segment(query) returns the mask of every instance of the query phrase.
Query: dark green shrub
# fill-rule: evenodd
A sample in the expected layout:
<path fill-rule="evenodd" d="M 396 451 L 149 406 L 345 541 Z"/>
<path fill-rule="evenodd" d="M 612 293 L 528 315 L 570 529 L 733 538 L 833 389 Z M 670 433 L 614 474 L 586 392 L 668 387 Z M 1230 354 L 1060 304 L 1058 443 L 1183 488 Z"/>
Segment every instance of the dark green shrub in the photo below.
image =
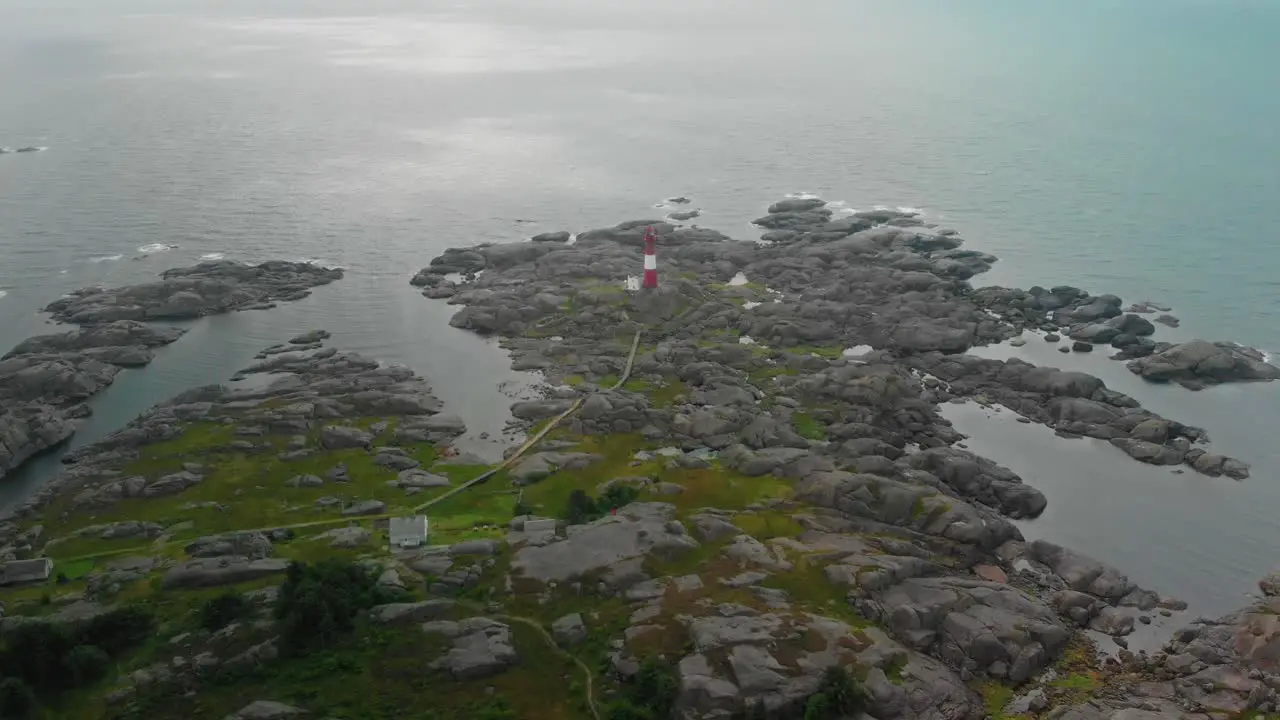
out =
<path fill-rule="evenodd" d="M 600 514 L 605 514 L 616 508 L 620 508 L 634 501 L 638 495 L 638 491 L 630 485 L 618 485 L 610 486 L 597 504 Z"/>
<path fill-rule="evenodd" d="M 26 720 L 34 715 L 37 705 L 34 692 L 21 678 L 7 677 L 0 681 L 0 718 L 7 720 Z"/>
<path fill-rule="evenodd" d="M 372 606 L 401 599 L 402 593 L 377 588 L 375 575 L 360 564 L 326 559 L 315 564 L 293 563 L 289 568 L 275 608 L 275 616 L 279 622 L 281 652 L 286 655 L 297 655 L 314 648 L 324 649 L 340 636 L 353 630 L 357 613 Z"/>
<path fill-rule="evenodd" d="M 594 499 L 583 490 L 575 490 L 571 492 L 563 517 L 568 525 L 587 523 L 605 515 L 632 502 L 636 499 L 638 492 L 635 488 L 625 485 L 614 485 L 609 487 L 599 500 Z"/>
<path fill-rule="evenodd" d="M 95 645 L 112 657 L 141 643 L 149 637 L 154 627 L 154 618 L 150 611 L 140 606 L 126 606 L 98 616 L 88 621 L 76 635 L 75 645 Z"/>
<path fill-rule="evenodd" d="M 848 715 L 855 715 L 862 711 L 866 703 L 865 693 L 844 666 L 830 666 L 825 671 L 818 691 L 809 697 L 805 705 L 804 720 L 830 720 Z"/>
<path fill-rule="evenodd" d="M 606 711 L 606 720 L 668 720 L 673 715 L 673 708 L 679 692 L 679 682 L 676 669 L 672 664 L 653 658 L 644 661 L 632 681 L 622 688 L 621 697 L 609 705 Z"/>
<path fill-rule="evenodd" d="M 571 492 L 568 500 L 564 518 L 569 525 L 583 524 L 590 521 L 596 517 L 596 503 L 584 490 L 576 489 Z"/>
<path fill-rule="evenodd" d="M 210 631 L 217 631 L 236 621 L 249 616 L 252 610 L 252 606 L 243 596 L 233 593 L 227 593 L 213 598 L 207 601 L 202 608 L 200 622 L 201 627 Z"/>
<path fill-rule="evenodd" d="M 73 648 L 64 659 L 63 663 L 73 686 L 82 686 L 90 684 L 102 678 L 107 674 L 110 664 L 110 657 L 98 647 L 90 645 L 80 645 Z"/>

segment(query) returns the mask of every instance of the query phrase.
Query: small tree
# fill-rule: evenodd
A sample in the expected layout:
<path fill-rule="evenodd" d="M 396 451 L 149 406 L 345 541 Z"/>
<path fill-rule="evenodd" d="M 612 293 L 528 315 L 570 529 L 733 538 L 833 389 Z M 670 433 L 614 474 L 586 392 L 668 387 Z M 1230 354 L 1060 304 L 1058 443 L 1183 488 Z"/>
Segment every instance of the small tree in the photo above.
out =
<path fill-rule="evenodd" d="M 607 512 L 613 509 L 624 507 L 634 501 L 638 493 L 635 488 L 627 485 L 614 484 L 608 488 L 599 503 L 599 509 L 602 513 Z"/>
<path fill-rule="evenodd" d="M 824 673 L 818 691 L 809 697 L 805 707 L 804 720 L 830 720 L 846 715 L 855 715 L 863 709 L 866 699 L 863 691 L 845 667 L 836 665 L 828 667 Z"/>
<path fill-rule="evenodd" d="M 105 676 L 109 668 L 110 660 L 109 656 L 98 647 L 90 645 L 79 645 L 72 649 L 63 660 L 63 664 L 71 679 L 73 686 L 79 687 L 93 683 Z"/>
<path fill-rule="evenodd" d="M 201 627 L 210 631 L 217 631 L 236 621 L 249 615 L 251 608 L 250 603 L 241 595 L 234 593 L 226 593 L 208 600 L 201 609 Z"/>
<path fill-rule="evenodd" d="M 634 681 L 634 697 L 642 699 L 644 703 L 654 711 L 654 717 L 663 718 L 668 716 L 679 694 L 679 681 L 674 667 L 655 658 L 649 658 L 642 663 Z"/>
<path fill-rule="evenodd" d="M 31 688 L 19 678 L 13 677 L 7 677 L 0 681 L 0 716 L 8 720 L 25 720 L 33 716 L 36 708 L 36 698 Z"/>
<path fill-rule="evenodd" d="M 280 624 L 282 652 L 287 655 L 301 653 L 313 647 L 323 648 L 340 634 L 352 631 L 357 612 L 378 604 L 397 600 L 403 593 L 377 588 L 375 576 L 359 564 L 328 560 L 311 565 L 293 563 L 288 571 L 274 612 Z"/>
<path fill-rule="evenodd" d="M 596 515 L 596 504 L 582 489 L 574 489 L 568 499 L 565 515 L 566 522 L 571 525 L 582 524 L 591 520 Z"/>
<path fill-rule="evenodd" d="M 830 697 L 835 709 L 841 713 L 852 714 L 862 710 L 866 699 L 863 689 L 859 686 L 845 667 L 836 665 L 828 667 L 824 673 L 822 684 L 822 691 Z"/>
<path fill-rule="evenodd" d="M 111 655 L 117 654 L 135 646 L 150 637 L 154 624 L 152 613 L 142 606 L 126 606 L 98 616 L 88 621 L 78 635 L 79 644 L 94 645 Z"/>
<path fill-rule="evenodd" d="M 803 720 L 831 720 L 836 717 L 836 713 L 834 709 L 834 705 L 829 697 L 825 693 L 817 692 L 810 696 L 806 702 Z"/>

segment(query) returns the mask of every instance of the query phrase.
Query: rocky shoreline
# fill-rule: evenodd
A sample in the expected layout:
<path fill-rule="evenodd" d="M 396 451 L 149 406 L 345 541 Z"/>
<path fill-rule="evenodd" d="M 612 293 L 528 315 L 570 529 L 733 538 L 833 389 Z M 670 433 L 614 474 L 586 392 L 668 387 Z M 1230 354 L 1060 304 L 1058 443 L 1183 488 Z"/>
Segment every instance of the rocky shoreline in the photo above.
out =
<path fill-rule="evenodd" d="M 311 288 L 342 278 L 342 270 L 330 270 L 306 264 L 275 261 L 255 266 L 219 260 L 164 272 L 161 281 L 113 289 L 87 288 L 69 294 L 44 308 L 57 321 L 79 325 L 79 330 L 28 338 L 0 358 L 0 459 L 0 480 L 33 456 L 65 442 L 74 434 L 78 421 L 91 413 L 85 402 L 112 383 L 120 369 L 143 367 L 152 361 L 154 349 L 177 341 L 186 331 L 180 327 L 148 325 L 140 321 L 176 321 L 239 310 L 262 309 L 308 296 Z"/>
<path fill-rule="evenodd" d="M 413 371 L 325 347 L 329 333 L 311 330 L 270 348 L 232 378 L 245 385 L 195 388 L 153 408 L 116 433 L 67 455 L 64 472 L 0 524 L 0 555 L 7 561 L 49 555 L 59 567 L 91 566 L 47 601 L 1 591 L 7 611 L 0 633 L 35 623 L 70 625 L 120 609 L 139 596 L 161 611 L 160 645 L 129 657 L 90 694 L 111 718 L 242 718 L 265 708 L 283 717 L 371 712 L 363 696 L 394 691 L 409 708 L 524 718 L 626 717 L 629 691 L 655 671 L 669 673 L 669 716 L 689 720 L 807 717 L 837 666 L 857 687 L 857 714 L 879 720 L 1240 718 L 1280 710 L 1280 579 L 1267 578 L 1254 605 L 1215 620 L 1186 621 L 1184 603 L 1139 586 L 1117 568 L 1050 542 L 1026 540 L 1015 523 L 1044 513 L 1046 497 L 1015 472 L 962 448 L 964 438 L 938 411 L 943 402 L 999 404 L 1066 437 L 1100 437 L 1137 461 L 1244 479 L 1246 463 L 1209 452 L 1204 431 L 1154 414 L 1089 374 L 965 355 L 972 347 L 1021 339 L 1026 330 L 1110 344 L 1145 379 L 1199 388 L 1211 383 L 1272 379 L 1276 369 L 1234 344 L 1152 342 L 1139 306 L 1069 288 L 974 290 L 968 281 L 996 259 L 964 248 L 957 234 L 896 210 L 835 217 L 820 200 L 789 198 L 758 220 L 765 243 L 735 242 L 715 230 L 644 220 L 577 234 L 548 233 L 531 242 L 449 249 L 411 279 L 426 297 L 458 306 L 452 325 L 501 338 L 517 369 L 539 369 L 547 380 L 544 398 L 514 403 L 511 414 L 536 438 L 493 472 L 450 448 L 465 429 Z M 249 308 L 303 293 L 292 280 L 263 293 L 228 290 L 174 299 L 215 272 L 201 266 L 165 275 L 176 289 L 85 292 L 50 307 L 58 318 L 96 323 L 72 334 L 28 340 L 18 358 L 73 352 L 96 362 L 137 361 L 169 335 L 137 320 Z M 353 639 L 313 666 L 286 654 L 279 595 L 308 562 L 350 561 L 354 580 L 403 597 L 353 613 Z M 189 594 L 212 588 L 242 599 L 246 619 L 214 629 L 193 621 Z M 627 292 L 648 225 L 658 231 L 663 285 L 657 291 Z M 420 512 L 430 516 L 430 545 L 395 545 L 388 523 Z M 1128 647 L 1144 626 L 1170 633 L 1164 647 Z M 243 689 L 232 702 L 216 691 L 230 681 Z"/>
<path fill-rule="evenodd" d="M 767 229 L 763 244 L 735 242 L 716 231 L 646 219 L 579 234 L 574 244 L 555 242 L 500 244 L 448 250 L 412 279 L 425 295 L 462 306 L 452 325 L 501 337 L 516 358 L 514 368 L 547 370 L 552 380 L 615 374 L 623 348 L 615 336 L 633 331 L 642 323 L 624 316 L 628 301 L 650 326 L 649 342 L 716 339 L 750 343 L 730 358 L 705 360 L 745 375 L 789 362 L 797 372 L 856 374 L 848 367 L 884 364 L 913 375 L 926 385 L 918 399 L 930 406 L 958 397 L 1002 404 L 1028 420 L 1053 427 L 1060 435 L 1105 439 L 1136 460 L 1157 465 L 1184 465 L 1206 475 L 1248 476 L 1248 463 L 1205 451 L 1203 430 L 1158 416 L 1089 374 L 964 355 L 968 348 L 1018 339 L 1028 327 L 1046 331 L 1045 340 L 1056 341 L 1058 332 L 1112 342 L 1135 373 L 1152 382 L 1175 381 L 1194 389 L 1213 383 L 1275 379 L 1280 370 L 1262 361 L 1259 352 L 1229 343 L 1191 342 L 1175 345 L 1148 340 L 1155 327 L 1138 314 L 1121 312 L 1122 301 L 1114 295 L 1092 296 L 1076 288 L 974 290 L 966 280 L 990 268 L 995 257 L 961 248 L 963 242 L 953 230 L 926 226 L 910 212 L 868 211 L 835 220 L 819 199 L 777 202 L 756 224 Z M 660 294 L 620 302 L 623 282 L 636 272 L 635 255 L 648 225 L 657 231 L 666 281 Z M 641 356 L 637 371 L 655 378 L 675 374 L 681 359 L 654 353 Z M 948 427 L 929 420 L 910 441 L 929 447 L 956 442 Z M 839 371 L 827 369 L 845 348 L 869 350 Z M 743 386 L 720 373 L 708 389 Z M 829 357 L 787 351 L 821 345 Z M 476 278 L 462 284 L 449 279 L 456 274 Z M 570 318 L 562 316 L 566 305 L 577 311 Z"/>
<path fill-rule="evenodd" d="M 1109 342 L 1143 379 L 1199 389 L 1214 383 L 1275 379 L 1280 373 L 1256 351 L 1229 343 L 1161 343 L 1149 340 L 1156 328 L 1140 315 L 1159 309 L 1146 302 L 1123 311 L 1120 298 L 1067 287 L 975 290 L 965 281 L 989 268 L 995 257 L 961 248 L 959 235 L 901 211 L 871 211 L 835 218 L 820 199 L 781 200 L 754 224 L 766 229 L 761 243 L 738 243 L 712 230 L 642 219 L 576 235 L 546 234 L 539 241 L 448 250 L 411 280 L 427 296 L 461 306 L 452 325 L 501 337 L 519 369 L 541 369 L 552 383 L 547 400 L 513 406 L 514 415 L 531 423 L 558 413 L 583 392 L 589 396 L 571 431 L 589 436 L 631 432 L 675 448 L 668 466 L 697 467 L 713 462 L 749 477 L 771 475 L 795 483 L 795 498 L 826 512 L 799 520 L 805 531 L 789 542 L 747 543 L 749 562 L 765 573 L 792 549 L 829 552 L 840 560 L 823 568 L 828 581 L 849 587 L 848 601 L 909 649 L 941 659 L 965 683 L 982 676 L 1020 684 L 1041 674 L 1067 648 L 1068 628 L 1081 626 L 1119 638 L 1183 605 L 1137 587 L 1115 569 L 1046 542 L 1026 543 L 1006 518 L 1034 518 L 1045 509 L 1044 497 L 1007 469 L 953 447 L 962 439 L 937 412 L 938 404 L 959 398 L 1000 404 L 1065 436 L 1103 438 L 1136 460 L 1243 479 L 1249 465 L 1202 449 L 1204 431 L 1154 414 L 1089 374 L 963 355 L 968 348 L 1019 338 L 1026 329 L 1076 339 L 1078 351 Z M 1276 649 L 1269 629 L 1249 652 L 1235 654 L 1229 639 L 1265 626 L 1269 598 L 1256 608 L 1182 630 L 1160 654 L 1122 652 L 1106 667 L 1106 693 L 1054 712 L 1051 717 L 1193 717 L 1276 708 L 1277 668 L 1261 655 Z M 728 675 L 708 670 L 708 646 L 680 661 L 683 717 L 712 718 L 762 698 L 767 707 L 787 707 L 789 700 L 751 694 L 755 676 L 733 665 Z M 659 292 L 627 294 L 646 226 L 657 231 L 664 280 Z M 879 686 L 875 717 L 966 717 L 974 710 L 915 714 L 902 700 L 926 691 Z M 635 360 L 633 391 L 597 389 L 620 371 L 627 333 L 643 328 L 645 349 Z M 1012 702 L 1008 714 L 1044 711 L 1048 683 Z M 553 546 L 564 556 L 587 552 L 601 538 L 582 533 Z M 959 700 L 935 694 L 953 685 L 933 676 L 929 707 L 946 708 Z M 706 541 L 727 518 L 703 514 L 694 531 Z M 657 409 L 643 397 L 670 387 L 668 407 Z M 854 540 L 871 534 L 894 542 Z"/>

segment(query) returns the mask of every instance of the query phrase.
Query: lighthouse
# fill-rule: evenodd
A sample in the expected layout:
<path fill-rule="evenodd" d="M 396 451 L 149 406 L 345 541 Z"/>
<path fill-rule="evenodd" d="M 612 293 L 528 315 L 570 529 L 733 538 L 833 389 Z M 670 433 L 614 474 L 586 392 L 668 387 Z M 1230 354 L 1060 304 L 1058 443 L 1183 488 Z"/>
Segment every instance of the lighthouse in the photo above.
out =
<path fill-rule="evenodd" d="M 642 289 L 656 289 L 658 285 L 656 254 L 656 233 L 650 225 L 646 230 L 644 238 L 644 271 Z"/>

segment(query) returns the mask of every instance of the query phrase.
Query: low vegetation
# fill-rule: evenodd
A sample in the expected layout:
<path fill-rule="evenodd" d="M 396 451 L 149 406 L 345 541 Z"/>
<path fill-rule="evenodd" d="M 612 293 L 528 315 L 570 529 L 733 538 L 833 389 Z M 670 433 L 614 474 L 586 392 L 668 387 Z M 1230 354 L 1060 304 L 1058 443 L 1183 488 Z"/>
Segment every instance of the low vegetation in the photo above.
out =
<path fill-rule="evenodd" d="M 61 624 L 30 622 L 20 624 L 4 633 L 0 659 L 0 716 L 17 720 L 33 717 L 42 705 L 62 693 L 90 685 L 104 678 L 111 671 L 111 662 L 146 641 L 154 627 L 153 617 L 144 607 L 128 606 L 77 623 Z"/>
<path fill-rule="evenodd" d="M 635 488 L 623 485 L 612 485 L 599 499 L 594 499 L 583 490 L 578 489 L 571 492 L 562 518 L 570 525 L 583 524 L 599 518 L 633 502 L 639 494 Z"/>
<path fill-rule="evenodd" d="M 619 698 L 609 704 L 604 715 L 606 720 L 666 720 L 672 716 L 672 711 L 679 692 L 679 681 L 675 668 L 669 663 L 652 658 L 643 662 L 634 678 L 622 687 Z"/>
<path fill-rule="evenodd" d="M 865 693 L 844 666 L 830 666 L 824 672 L 819 690 L 807 699 L 804 714 L 804 720 L 835 720 L 842 717 L 855 716 L 865 709 L 867 699 Z"/>

